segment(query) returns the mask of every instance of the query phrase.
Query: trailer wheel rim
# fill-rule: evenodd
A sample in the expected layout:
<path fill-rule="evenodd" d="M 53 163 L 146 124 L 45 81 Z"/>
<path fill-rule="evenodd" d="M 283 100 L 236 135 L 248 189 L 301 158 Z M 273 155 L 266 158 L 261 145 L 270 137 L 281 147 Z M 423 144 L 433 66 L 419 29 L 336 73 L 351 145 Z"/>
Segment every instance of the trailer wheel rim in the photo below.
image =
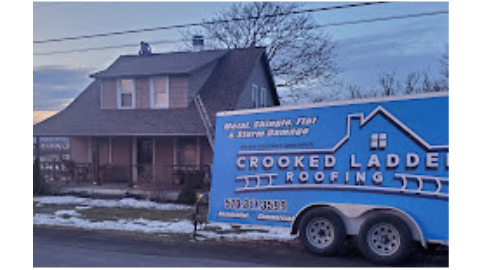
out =
<path fill-rule="evenodd" d="M 332 244 L 335 238 L 335 232 L 334 227 L 330 221 L 324 218 L 314 218 L 307 224 L 306 228 L 306 232 L 307 238 L 310 244 L 316 248 L 321 249 L 325 248 Z"/>
<path fill-rule="evenodd" d="M 367 237 L 367 241 L 369 246 L 372 251 L 378 255 L 383 256 L 389 256 L 396 253 L 399 249 L 401 244 L 401 237 L 399 232 L 393 225 L 386 223 L 380 223 L 373 226 L 369 231 Z"/>

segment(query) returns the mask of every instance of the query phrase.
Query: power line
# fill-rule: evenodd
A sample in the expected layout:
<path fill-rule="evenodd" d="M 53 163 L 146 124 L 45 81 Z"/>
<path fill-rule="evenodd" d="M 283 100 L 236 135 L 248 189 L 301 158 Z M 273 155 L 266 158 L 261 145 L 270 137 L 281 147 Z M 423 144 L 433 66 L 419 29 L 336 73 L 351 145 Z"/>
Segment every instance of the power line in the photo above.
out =
<path fill-rule="evenodd" d="M 359 20 L 327 24 L 323 25 L 319 25 L 311 27 L 312 28 L 321 28 L 332 27 L 350 25 L 375 22 L 382 21 L 396 20 L 400 19 L 413 18 L 419 17 L 432 16 L 444 14 L 448 14 L 450 12 L 448 11 L 434 11 L 436 12 L 421 13 L 415 14 L 411 14 L 396 16 L 385 17 Z"/>
<path fill-rule="evenodd" d="M 367 19 L 335 23 L 312 26 L 310 29 L 319 28 L 323 28 L 341 26 L 368 23 L 383 21 L 405 19 L 410 18 L 414 18 L 428 16 L 432 16 L 444 14 L 448 14 L 448 11 L 437 11 L 433 12 L 413 14 L 410 14 L 395 16 L 376 18 Z M 65 54 L 81 52 L 96 51 L 129 47 L 133 47 L 138 46 L 138 42 L 134 44 L 127 44 L 112 46 L 94 47 L 79 49 L 60 51 L 54 51 L 42 53 L 34 53 L 33 56 L 44 56 L 60 54 Z M 152 45 L 161 44 L 176 43 L 185 41 L 183 40 L 163 40 L 149 43 Z"/>
<path fill-rule="evenodd" d="M 139 46 L 139 43 L 130 43 L 128 44 L 116 45 L 100 47 L 94 47 L 78 49 L 59 51 L 55 51 L 40 53 L 35 53 L 32 55 L 37 56 L 44 56 L 62 54 L 67 54 L 81 52 L 95 51 L 99 51 L 111 49 L 115 49 L 131 47 L 135 47 Z M 167 44 L 182 42 L 185 41 L 180 39 L 181 40 L 165 40 L 159 41 L 149 42 L 150 45 Z"/>
<path fill-rule="evenodd" d="M 281 13 L 270 14 L 259 16 L 252 16 L 241 18 L 236 18 L 230 19 L 209 21 L 174 25 L 138 29 L 103 33 L 94 34 L 88 35 L 74 36 L 33 41 L 34 44 L 43 44 L 56 42 L 71 41 L 85 39 L 89 39 L 103 37 L 114 36 L 147 32 L 163 30 L 167 30 L 176 29 L 199 26 L 216 24 L 219 23 L 227 23 L 231 22 L 240 21 L 250 20 L 262 18 L 267 18 L 279 16 L 284 16 L 296 14 L 301 14 L 325 11 L 337 10 L 358 7 L 362 7 L 375 5 L 393 3 L 391 2 L 365 2 L 353 4 L 343 5 L 301 10 Z"/>

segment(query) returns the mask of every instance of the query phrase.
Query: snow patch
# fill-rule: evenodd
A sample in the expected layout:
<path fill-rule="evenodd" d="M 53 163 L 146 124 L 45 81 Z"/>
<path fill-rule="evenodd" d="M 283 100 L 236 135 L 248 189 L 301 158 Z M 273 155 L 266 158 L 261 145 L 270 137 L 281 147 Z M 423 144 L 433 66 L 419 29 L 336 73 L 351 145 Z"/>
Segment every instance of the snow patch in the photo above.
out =
<path fill-rule="evenodd" d="M 81 215 L 74 210 L 59 210 L 55 212 L 55 215 L 58 216 L 62 217 L 63 216 L 71 216 L 73 217 L 78 216 L 76 217 L 81 216 Z"/>
<path fill-rule="evenodd" d="M 95 207 L 118 208 L 148 209 L 161 210 L 192 210 L 195 208 L 192 206 L 169 203 L 159 203 L 143 200 L 138 200 L 131 198 L 126 198 L 118 200 L 108 200 L 98 199 L 82 198 L 71 196 L 48 196 L 46 197 L 37 197 L 33 198 L 33 201 L 44 205 L 50 204 L 57 205 L 79 205 L 83 207 Z"/>
<path fill-rule="evenodd" d="M 42 214 L 35 214 L 33 217 L 33 224 L 36 225 L 63 226 L 88 229 L 112 230 L 142 232 L 145 233 L 156 233 L 161 234 L 170 233 L 187 234 L 193 232 L 193 225 L 190 221 L 182 220 L 184 221 L 169 222 L 155 221 L 143 219 L 134 219 L 130 220 L 122 219 L 115 221 L 108 220 L 96 222 L 76 217 L 65 218 L 56 215 Z"/>
<path fill-rule="evenodd" d="M 75 209 L 80 210 L 84 210 L 93 208 L 91 206 L 87 206 L 79 205 L 80 206 L 76 206 Z"/>
<path fill-rule="evenodd" d="M 234 225 L 241 231 L 237 232 L 234 231 L 230 232 L 224 232 L 234 230 L 233 226 L 229 224 L 216 223 L 206 225 L 207 227 L 219 229 L 219 231 L 198 231 L 198 235 L 202 236 L 209 239 L 223 239 L 233 241 L 263 240 L 293 240 L 296 236 L 290 234 L 290 229 L 281 227 L 272 227 L 249 225 Z"/>
<path fill-rule="evenodd" d="M 141 218 L 137 219 L 122 219 L 114 221 L 110 220 L 100 221 L 92 221 L 80 218 L 78 215 L 71 215 L 76 211 L 72 210 L 59 210 L 54 215 L 48 214 L 35 214 L 33 217 L 33 225 L 62 226 L 98 230 L 111 230 L 137 232 L 152 234 L 192 234 L 194 227 L 191 221 L 185 220 L 181 220 L 169 222 L 149 220 Z M 240 226 L 240 229 L 248 229 L 253 231 L 233 232 L 224 232 L 233 229 L 229 224 L 209 224 L 208 227 L 215 227 L 220 231 L 197 231 L 197 235 L 204 239 L 235 241 L 266 240 L 277 240 L 284 241 L 293 239 L 296 237 L 291 235 L 288 228 L 278 228 L 272 227 L 270 228 L 245 225 Z M 66 213 L 70 214 L 68 218 L 64 217 Z"/>

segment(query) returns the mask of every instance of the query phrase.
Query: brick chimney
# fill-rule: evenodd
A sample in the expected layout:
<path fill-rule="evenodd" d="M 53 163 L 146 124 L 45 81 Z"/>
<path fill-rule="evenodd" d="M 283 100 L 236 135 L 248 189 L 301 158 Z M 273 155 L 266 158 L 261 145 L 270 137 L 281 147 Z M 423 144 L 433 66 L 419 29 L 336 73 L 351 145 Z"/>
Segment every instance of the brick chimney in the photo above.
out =
<path fill-rule="evenodd" d="M 204 40 L 203 36 L 199 35 L 194 35 L 192 41 L 193 46 L 193 50 L 194 52 L 198 52 L 203 51 L 204 47 Z"/>

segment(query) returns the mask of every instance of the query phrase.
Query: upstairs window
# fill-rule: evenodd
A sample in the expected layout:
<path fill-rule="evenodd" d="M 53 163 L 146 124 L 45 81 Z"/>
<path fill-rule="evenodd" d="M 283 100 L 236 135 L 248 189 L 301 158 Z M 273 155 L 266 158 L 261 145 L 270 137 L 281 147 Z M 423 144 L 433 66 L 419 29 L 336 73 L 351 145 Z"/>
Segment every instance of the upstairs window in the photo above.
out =
<path fill-rule="evenodd" d="M 261 88 L 260 97 L 260 107 L 266 107 L 266 90 L 265 88 Z"/>
<path fill-rule="evenodd" d="M 152 104 L 152 108 L 168 108 L 169 106 L 169 82 L 168 77 L 156 77 L 158 78 L 153 78 L 150 80 L 151 98 Z"/>
<path fill-rule="evenodd" d="M 118 82 L 118 100 L 119 108 L 134 108 L 135 100 L 135 83 L 134 79 L 120 79 Z"/>
<path fill-rule="evenodd" d="M 258 108 L 259 106 L 259 99 L 258 94 L 259 96 L 258 86 L 256 84 L 252 84 L 252 96 L 253 106 L 254 108 Z"/>

